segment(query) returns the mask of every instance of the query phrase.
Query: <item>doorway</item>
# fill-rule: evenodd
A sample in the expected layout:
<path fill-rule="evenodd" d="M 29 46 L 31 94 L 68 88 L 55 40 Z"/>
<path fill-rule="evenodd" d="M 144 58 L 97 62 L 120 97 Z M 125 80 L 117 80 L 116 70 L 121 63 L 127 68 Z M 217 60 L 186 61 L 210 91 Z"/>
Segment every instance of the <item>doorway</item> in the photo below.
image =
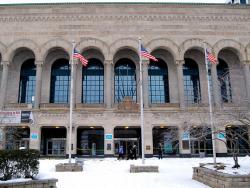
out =
<path fill-rule="evenodd" d="M 124 149 L 124 153 L 126 157 L 128 153 L 130 148 L 132 149 L 133 146 L 136 146 L 136 152 L 137 156 L 141 155 L 141 129 L 136 127 L 130 127 L 124 126 L 126 127 L 116 127 L 114 130 L 114 155 L 118 155 L 119 147 L 122 145 Z"/>

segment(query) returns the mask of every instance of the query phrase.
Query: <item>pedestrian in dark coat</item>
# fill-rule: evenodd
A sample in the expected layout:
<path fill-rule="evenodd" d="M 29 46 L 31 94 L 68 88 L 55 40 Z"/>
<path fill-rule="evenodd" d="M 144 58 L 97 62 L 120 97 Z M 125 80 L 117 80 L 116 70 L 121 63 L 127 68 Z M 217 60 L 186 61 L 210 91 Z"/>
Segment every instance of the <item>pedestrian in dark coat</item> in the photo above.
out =
<path fill-rule="evenodd" d="M 158 150 L 158 158 L 161 159 L 162 159 L 163 151 L 163 149 L 161 143 L 159 143 Z"/>
<path fill-rule="evenodd" d="M 137 159 L 136 150 L 136 145 L 134 145 L 132 149 L 132 153 L 133 159 L 137 160 L 135 159 Z"/>
<path fill-rule="evenodd" d="M 127 158 L 127 160 L 132 159 L 133 159 L 132 152 L 132 146 L 130 144 L 128 147 Z"/>

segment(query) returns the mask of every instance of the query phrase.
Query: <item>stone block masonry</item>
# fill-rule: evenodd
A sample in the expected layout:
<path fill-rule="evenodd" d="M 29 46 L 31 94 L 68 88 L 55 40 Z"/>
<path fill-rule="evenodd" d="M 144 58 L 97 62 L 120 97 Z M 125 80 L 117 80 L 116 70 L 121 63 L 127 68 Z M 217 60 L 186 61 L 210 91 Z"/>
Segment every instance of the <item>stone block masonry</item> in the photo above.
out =
<path fill-rule="evenodd" d="M 202 167 L 194 167 L 193 170 L 193 179 L 200 182 L 213 188 L 238 188 L 236 187 L 245 188 L 249 188 L 250 186 L 250 175 L 232 175 L 223 173 L 213 170 Z"/>

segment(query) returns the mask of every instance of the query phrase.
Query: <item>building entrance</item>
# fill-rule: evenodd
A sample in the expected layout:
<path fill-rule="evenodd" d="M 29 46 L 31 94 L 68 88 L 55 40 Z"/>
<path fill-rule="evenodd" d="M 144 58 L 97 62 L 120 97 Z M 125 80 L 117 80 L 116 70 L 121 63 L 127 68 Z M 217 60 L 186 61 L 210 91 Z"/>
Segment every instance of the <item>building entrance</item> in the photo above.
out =
<path fill-rule="evenodd" d="M 65 155 L 65 151 L 66 139 L 62 138 L 52 138 L 47 140 L 47 145 L 46 150 L 47 148 L 46 154 L 49 155 L 57 156 L 61 156 Z"/>
<path fill-rule="evenodd" d="M 114 150 L 115 148 L 114 154 L 117 155 L 118 155 L 119 147 L 122 145 L 124 149 L 124 153 L 126 156 L 128 155 L 130 150 L 132 150 L 132 147 L 135 146 L 137 156 L 141 154 L 141 129 L 136 127 L 135 128 L 125 127 L 116 127 L 114 130 Z"/>
<path fill-rule="evenodd" d="M 134 138 L 115 138 L 114 142 L 115 148 L 115 155 L 118 155 L 119 147 L 122 145 L 124 149 L 124 155 L 128 156 L 127 155 L 131 152 L 133 146 L 136 146 L 137 150 L 136 149 L 136 154 L 139 155 L 139 151 L 138 149 L 140 144 L 139 143 L 138 139 Z"/>
<path fill-rule="evenodd" d="M 42 155 L 53 156 L 64 156 L 66 153 L 66 128 L 62 127 L 55 127 L 57 128 L 51 127 L 43 127 L 41 131 L 41 153 Z"/>

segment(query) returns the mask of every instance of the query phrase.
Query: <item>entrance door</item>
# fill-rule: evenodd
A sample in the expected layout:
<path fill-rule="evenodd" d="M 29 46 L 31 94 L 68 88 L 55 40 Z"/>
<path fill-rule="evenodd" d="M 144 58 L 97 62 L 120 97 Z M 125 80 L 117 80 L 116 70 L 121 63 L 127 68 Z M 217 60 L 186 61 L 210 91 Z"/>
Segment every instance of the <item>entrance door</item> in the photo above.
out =
<path fill-rule="evenodd" d="M 55 139 L 57 138 L 51 138 L 53 139 L 48 139 L 47 142 L 47 153 L 46 151 L 47 155 L 59 156 L 64 155 L 65 155 L 65 148 L 66 140 L 64 139 L 59 139 L 61 138 Z"/>
<path fill-rule="evenodd" d="M 127 156 L 128 153 L 130 148 L 132 148 L 135 144 L 136 146 L 136 152 L 138 157 L 139 153 L 139 143 L 138 139 L 134 138 L 116 138 L 114 142 L 115 148 L 115 155 L 118 155 L 119 147 L 122 145 L 124 149 L 124 154 Z"/>

